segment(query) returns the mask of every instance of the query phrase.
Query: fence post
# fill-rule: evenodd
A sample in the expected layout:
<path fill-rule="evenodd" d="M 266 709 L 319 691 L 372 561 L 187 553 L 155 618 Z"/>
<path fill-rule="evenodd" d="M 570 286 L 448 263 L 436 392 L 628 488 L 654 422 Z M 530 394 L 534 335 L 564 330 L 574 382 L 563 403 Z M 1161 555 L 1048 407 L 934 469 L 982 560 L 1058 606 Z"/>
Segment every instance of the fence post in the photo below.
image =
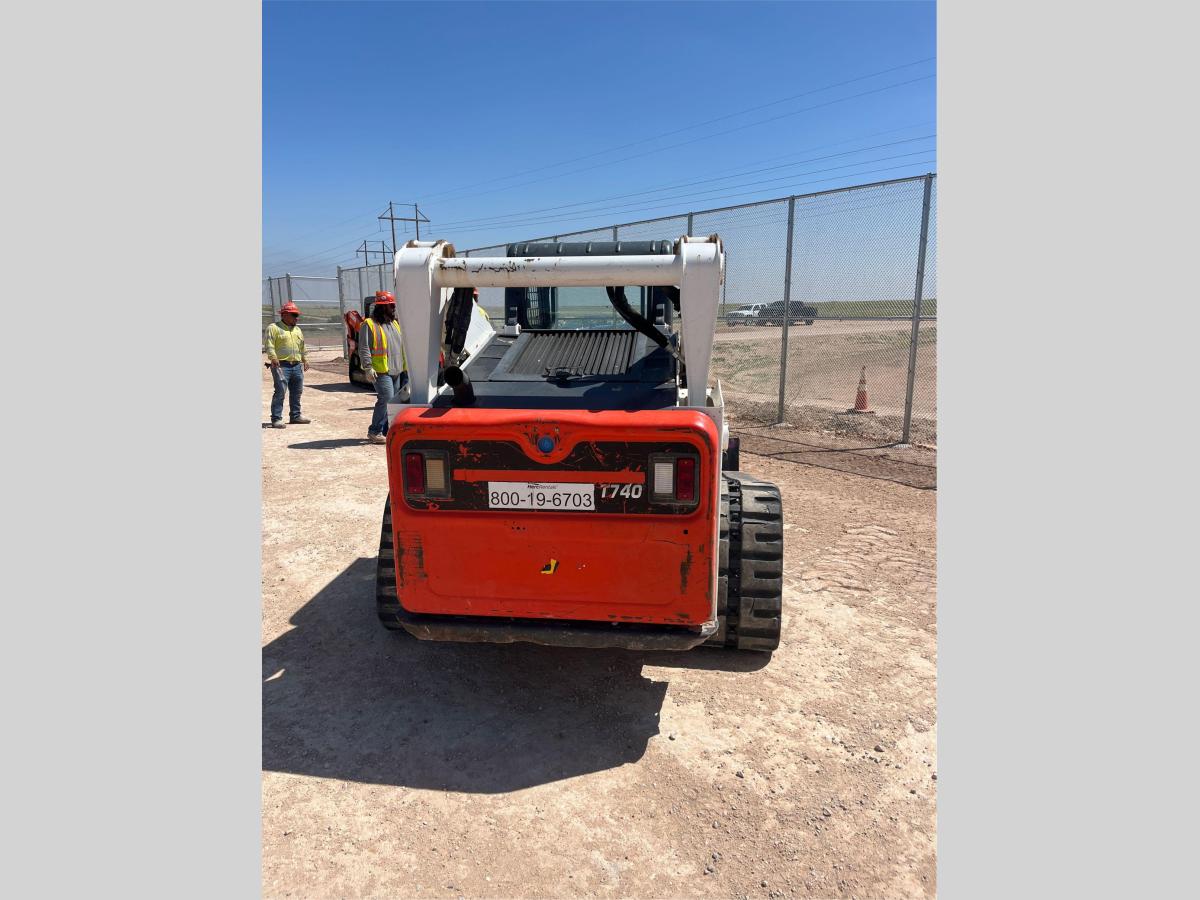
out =
<path fill-rule="evenodd" d="M 789 332 L 792 259 L 792 250 L 794 230 L 795 196 L 791 196 L 788 202 L 787 242 L 785 258 L 784 288 L 783 293 L 784 317 L 782 325 L 781 354 L 778 405 L 778 423 L 785 422 L 785 391 L 787 375 L 788 340 Z"/>
<path fill-rule="evenodd" d="M 345 317 L 346 309 L 341 276 L 342 268 L 339 264 L 336 269 L 337 284 L 339 304 L 339 313 L 343 325 L 342 329 L 343 337 L 343 358 L 349 359 L 349 339 L 346 332 L 345 321 Z"/>
<path fill-rule="evenodd" d="M 689 212 L 687 216 L 687 221 L 686 232 L 688 236 L 692 236 L 693 231 L 694 217 L 694 213 Z"/>
<path fill-rule="evenodd" d="M 612 237 L 614 242 L 617 242 L 619 240 L 618 233 L 618 226 L 614 225 L 612 228 Z"/>
<path fill-rule="evenodd" d="M 911 417 L 915 378 L 916 357 L 923 298 L 923 285 L 931 198 L 932 174 L 927 174 L 924 179 L 923 203 L 911 331 L 905 404 L 901 444 L 909 445 L 910 439 Z"/>
<path fill-rule="evenodd" d="M 293 302 L 292 280 L 290 273 L 285 273 L 286 285 L 286 300 L 289 302 Z"/>

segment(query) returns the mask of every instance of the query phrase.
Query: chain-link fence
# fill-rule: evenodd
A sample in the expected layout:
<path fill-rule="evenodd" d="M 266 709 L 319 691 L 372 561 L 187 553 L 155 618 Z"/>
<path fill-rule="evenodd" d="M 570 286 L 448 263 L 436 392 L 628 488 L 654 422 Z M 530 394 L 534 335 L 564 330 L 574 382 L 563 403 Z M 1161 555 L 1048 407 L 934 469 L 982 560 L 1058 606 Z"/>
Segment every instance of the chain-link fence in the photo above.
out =
<path fill-rule="evenodd" d="M 466 256 L 506 256 L 508 242 L 539 241 L 673 240 L 682 235 L 719 234 L 724 242 L 727 263 L 713 351 L 713 374 L 721 380 L 727 406 L 738 425 L 784 425 L 836 437 L 838 444 L 936 443 L 936 178 L 933 174 L 537 238 L 525 238 L 459 252 Z M 339 268 L 336 279 L 303 279 L 336 283 L 337 324 L 348 309 L 361 309 L 363 298 L 394 287 L 391 265 Z M 264 314 L 297 291 L 298 276 L 281 276 L 264 285 Z M 480 301 L 496 323 L 505 321 L 503 288 L 481 288 Z M 585 328 L 612 311 L 599 305 L 571 310 Z M 313 322 L 305 317 L 306 337 Z"/>
<path fill-rule="evenodd" d="M 364 309 L 363 301 L 368 297 L 373 297 L 376 291 L 383 290 L 394 291 L 393 265 L 388 264 L 378 264 L 354 268 L 337 268 L 337 287 L 341 314 L 353 309 L 363 313 Z M 347 333 L 343 327 L 342 335 L 343 355 L 347 355 L 349 350 Z"/>
<path fill-rule="evenodd" d="M 746 423 L 793 425 L 859 444 L 906 442 L 933 444 L 936 440 L 936 178 L 935 174 L 834 190 L 527 240 L 591 241 L 673 239 L 683 234 L 719 234 L 724 242 L 727 262 L 712 366 L 734 418 Z M 481 289 L 481 301 L 496 320 L 504 320 L 503 289 Z M 465 250 L 465 256 L 505 256 L 506 244 Z M 865 378 L 865 398 L 860 397 L 860 382 Z"/>
<path fill-rule="evenodd" d="M 264 339 L 267 326 L 274 321 L 279 321 L 279 309 L 290 300 L 301 310 L 301 326 L 307 346 L 311 349 L 328 349 L 342 344 L 344 328 L 341 316 L 341 305 L 338 293 L 338 280 L 332 277 L 292 275 L 288 274 L 264 279 L 262 289 L 262 328 Z"/>

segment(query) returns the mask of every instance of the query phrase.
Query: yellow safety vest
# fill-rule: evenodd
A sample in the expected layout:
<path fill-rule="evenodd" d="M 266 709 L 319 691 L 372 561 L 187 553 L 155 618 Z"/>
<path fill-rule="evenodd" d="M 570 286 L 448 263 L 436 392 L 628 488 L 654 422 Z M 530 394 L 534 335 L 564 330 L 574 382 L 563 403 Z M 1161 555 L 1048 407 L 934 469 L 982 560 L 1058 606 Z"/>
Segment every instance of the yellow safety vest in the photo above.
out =
<path fill-rule="evenodd" d="M 272 323 L 267 330 L 267 344 L 268 358 L 280 361 L 304 361 L 307 356 L 303 333 L 298 324 L 289 329 L 277 323 Z"/>
<path fill-rule="evenodd" d="M 372 367 L 376 373 L 383 374 L 388 373 L 388 350 L 386 330 L 382 328 L 372 318 L 368 318 L 364 321 L 368 327 L 369 335 L 369 344 Z M 406 369 L 406 359 L 402 348 L 402 368 Z"/>

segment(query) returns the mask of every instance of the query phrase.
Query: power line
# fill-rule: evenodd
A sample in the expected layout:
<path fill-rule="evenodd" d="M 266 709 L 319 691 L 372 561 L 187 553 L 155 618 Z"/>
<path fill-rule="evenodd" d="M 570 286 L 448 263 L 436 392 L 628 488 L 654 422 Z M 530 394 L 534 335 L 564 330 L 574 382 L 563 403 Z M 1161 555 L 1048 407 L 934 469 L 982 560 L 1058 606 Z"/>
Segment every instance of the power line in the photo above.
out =
<path fill-rule="evenodd" d="M 310 260 L 322 256 L 346 246 L 352 242 L 348 242 L 302 257 L 290 257 L 284 252 L 278 252 L 264 255 L 264 259 L 270 267 L 281 268 L 284 261 L 289 265 Z M 391 221 L 391 227 L 394 247 L 395 239 L 395 221 L 414 221 L 414 217 L 395 217 L 393 209 L 395 203 L 390 200 L 386 212 L 375 217 L 379 220 Z M 419 226 L 420 222 L 429 223 L 429 219 L 420 212 L 416 204 L 413 204 L 417 230 L 417 235 L 419 240 Z M 382 229 L 381 223 L 377 222 L 377 231 Z M 276 258 L 276 262 L 269 262 L 272 257 Z"/>
<path fill-rule="evenodd" d="M 749 197 L 745 192 L 711 195 L 724 188 L 691 193 L 673 197 L 656 198 L 661 201 L 650 204 L 624 204 L 588 211 L 581 215 L 605 212 L 625 212 L 646 211 L 676 206 L 682 200 L 707 197 L 709 202 L 725 199 L 741 199 Z M 501 221 L 494 224 L 484 225 L 467 230 L 464 234 L 472 234 L 492 232 L 504 228 L 520 228 L 577 220 L 581 214 L 569 214 L 525 220 Z M 835 181 L 845 177 L 874 174 L 935 163 L 935 158 L 915 160 L 897 165 L 866 170 L 782 185 L 772 190 L 801 187 Z M 929 152 L 924 150 L 912 153 L 855 162 L 844 165 L 791 174 L 782 178 L 768 179 L 752 184 L 763 184 L 816 174 L 861 166 Z M 763 193 L 767 188 L 760 188 L 749 194 Z M 602 229 L 612 228 L 611 224 L 596 227 Z M 597 230 L 585 228 L 571 231 Z M 694 212 L 703 213 L 707 210 L 698 210 Z M 747 204 L 755 203 L 747 198 Z M 472 237 L 472 241 L 481 239 Z M 686 212 L 677 214 L 683 216 Z"/>
<path fill-rule="evenodd" d="M 264 255 L 264 265 L 269 268 L 284 269 L 300 263 L 330 262 L 351 257 L 349 247 L 357 241 L 349 241 L 299 257 L 290 256 L 283 251 Z M 928 125 L 933 123 L 926 121 L 859 135 L 839 141 L 830 142 L 753 161 L 749 166 L 787 158 L 802 153 Z M 498 221 L 556 209 L 560 207 L 549 207 L 544 209 L 528 210 L 509 214 L 481 217 L 444 223 L 443 227 Z M 656 189 L 624 195 L 617 195 L 562 205 L 562 208 L 587 205 L 625 197 L 657 192 L 700 182 L 684 182 L 664 186 Z M 391 211 L 395 203 L 389 202 L 388 213 L 377 218 L 388 220 L 394 215 Z M 754 173 L 742 171 L 726 177 L 735 177 Z M 787 165 L 798 165 L 812 160 L 805 160 Z M 859 152 L 864 152 L 870 148 L 860 148 Z M 581 215 L 586 214 L 585 210 L 580 210 Z M 421 214 L 424 221 L 430 221 Z"/>
<path fill-rule="evenodd" d="M 299 257 L 289 256 L 286 254 L 278 254 L 279 258 L 284 259 L 290 262 L 296 262 L 305 260 L 313 256 L 323 255 L 336 250 L 347 247 L 357 241 L 345 241 L 336 245 L 319 251 L 315 251 L 307 256 Z"/>
<path fill-rule="evenodd" d="M 865 91 L 785 113 L 775 116 L 661 147 L 586 167 L 485 191 L 477 191 L 472 196 L 477 196 L 504 191 L 581 173 L 658 153 L 710 139 L 818 109 L 930 79 L 936 77 L 931 74 L 905 81 Z"/>
<path fill-rule="evenodd" d="M 758 125 L 765 124 L 787 117 L 838 103 L 843 102 L 860 97 L 892 89 L 934 77 L 933 75 L 928 75 L 895 84 L 889 85 L 840 98 L 837 98 L 828 102 L 796 110 L 766 119 L 753 122 L 722 131 L 713 133 L 708 135 L 704 135 L 685 141 L 641 153 L 602 163 L 595 166 L 586 167 L 582 169 L 575 170 L 548 177 L 544 179 L 536 179 L 502 188 L 497 188 L 490 191 L 478 192 L 481 193 L 494 193 L 499 191 L 511 189 L 524 186 L 542 181 L 563 177 L 591 170 L 609 165 L 613 165 L 622 162 L 659 152 L 661 152 L 678 147 L 683 146 L 700 141 L 709 139 L 740 130 Z M 302 262 L 311 261 L 343 248 L 347 248 L 351 242 L 346 242 L 335 246 L 306 256 L 289 259 L 285 261 L 290 265 Z M 665 188 L 642 192 L 640 193 L 657 193 L 670 188 Z M 585 205 L 588 203 L 601 202 L 603 201 L 587 201 L 574 204 L 570 204 L 571 206 L 580 205 Z M 719 118 L 729 118 L 733 116 L 741 114 L 742 113 L 735 113 Z M 595 212 L 600 212 L 605 210 L 596 209 L 598 210 L 590 210 L 585 213 L 588 214 Z M 821 88 L 805 93 L 813 93 L 829 88 Z M 562 219 L 565 217 L 556 217 L 556 219 L 548 219 L 543 221 L 553 221 Z M 688 128 L 684 128 L 669 133 L 678 133 L 678 131 L 689 130 Z M 476 231 L 481 230 L 485 230 L 485 226 L 472 230 Z M 643 143 L 646 141 L 639 141 L 627 146 L 631 146 L 638 143 Z M 863 78 L 874 76 L 862 76 L 862 78 L 857 79 L 853 79 L 850 81 L 859 80 Z M 772 104 L 764 104 L 764 106 L 774 105 Z M 606 152 L 612 152 L 610 151 L 601 151 L 601 153 Z M 697 126 L 688 126 L 691 127 L 700 127 L 699 125 Z M 711 179 L 714 180 L 724 180 L 722 179 Z M 675 199 L 685 199 L 683 198 L 672 198 Z M 740 177 L 735 175 L 730 177 Z M 648 140 L 652 140 L 657 138 L 647 139 Z M 795 95 L 799 97 L 804 95 Z M 795 98 L 786 98 L 790 100 Z M 522 213 L 517 215 L 522 215 L 526 213 Z M 345 221 L 354 221 L 353 219 Z M 462 220 L 465 221 L 473 221 L 471 220 Z M 519 224 L 517 223 L 508 223 L 511 224 Z M 875 73 L 879 75 L 883 73 Z M 780 103 L 784 101 L 776 101 Z M 709 120 L 713 122 L 717 120 Z M 701 123 L 705 125 L 709 123 Z M 599 154 L 591 154 L 593 156 Z M 749 173 L 741 173 L 745 175 Z M 517 176 L 509 176 L 513 178 Z M 449 225 L 453 223 L 445 223 Z"/>
<path fill-rule="evenodd" d="M 746 162 L 729 168 L 717 170 L 717 172 L 729 172 L 740 169 L 742 165 L 757 165 L 784 159 L 815 150 L 824 149 L 866 139 L 908 130 L 918 128 L 930 127 L 935 125 L 935 120 L 927 120 L 893 128 L 870 132 L 839 140 L 817 145 L 812 145 L 798 150 Z"/>
<path fill-rule="evenodd" d="M 794 189 L 800 187 L 836 181 L 848 176 L 856 176 L 896 171 L 896 170 L 923 166 L 936 163 L 934 158 L 924 160 L 917 160 L 902 164 L 806 181 L 783 186 L 779 189 Z M 569 232 L 557 232 L 567 235 L 584 231 L 603 230 L 651 221 L 668 218 L 684 218 L 688 212 L 680 212 L 627 223 L 611 223 L 591 228 L 573 229 Z M 726 199 L 745 200 L 737 206 L 750 206 L 771 202 L 771 200 L 780 198 L 764 198 L 760 200 L 747 199 L 745 194 L 730 194 L 710 198 L 711 201 Z M 511 223 L 517 226 L 528 226 L 540 224 L 552 224 L 555 220 L 551 219 L 521 223 Z M 672 203 L 663 203 L 648 206 L 636 207 L 643 210 L 651 210 L 675 205 Z M 490 227 L 492 228 L 476 229 L 466 233 L 472 233 L 476 231 L 494 231 L 503 226 Z M 709 209 L 693 210 L 693 214 L 702 214 L 718 210 Z M 857 185 L 849 185 L 845 188 L 849 190 Z"/>
<path fill-rule="evenodd" d="M 356 243 L 361 243 L 361 238 L 353 241 L 343 242 L 333 246 L 305 256 L 294 257 L 283 254 L 275 254 L 289 266 L 297 263 L 309 261 L 324 257 L 333 252 L 338 256 L 348 256 L 347 248 Z M 283 268 L 283 263 L 270 263 L 264 255 L 267 265 L 273 268 Z M 377 231 L 382 229 L 377 222 Z"/>
<path fill-rule="evenodd" d="M 702 198 L 728 188 L 744 188 L 789 180 L 801 176 L 845 169 L 912 156 L 927 154 L 931 152 L 927 149 L 898 155 L 859 161 L 842 165 L 794 173 L 782 177 L 761 180 L 740 185 L 731 185 L 699 192 L 693 192 L 667 197 L 655 198 L 666 202 L 657 205 L 672 205 L 685 200 Z M 467 233 L 490 230 L 502 227 L 509 227 L 577 220 L 584 215 L 591 215 L 606 212 L 615 212 L 657 207 L 639 203 L 630 204 L 626 203 L 579 212 L 525 220 L 500 220 L 468 229 Z M 750 193 L 761 193 L 767 188 L 761 188 Z M 918 161 L 913 161 L 902 165 L 915 165 Z M 735 194 L 724 194 L 725 197 L 741 195 Z"/>
<path fill-rule="evenodd" d="M 357 215 L 338 223 L 298 236 L 291 238 L 292 241 L 296 241 L 303 240 L 316 235 L 325 234 L 350 223 L 362 220 L 371 214 L 364 213 L 364 214 Z M 280 251 L 274 251 L 263 255 L 268 256 L 275 256 L 282 255 Z"/>
<path fill-rule="evenodd" d="M 324 250 L 317 251 L 310 255 L 301 257 L 287 258 L 286 261 L 289 265 L 307 261 L 321 257 L 338 250 L 347 250 L 342 255 L 349 253 L 348 248 L 355 244 L 360 243 L 361 239 L 342 243 Z M 272 267 L 278 268 L 282 266 L 276 265 Z"/>
<path fill-rule="evenodd" d="M 920 137 L 862 147 L 847 151 L 815 157 L 775 166 L 739 171 L 726 175 L 669 184 L 661 187 L 600 198 L 504 215 L 495 215 L 474 219 L 453 221 L 442 224 L 448 226 L 482 223 L 488 223 L 518 216 L 591 205 L 597 203 L 664 192 L 681 188 L 722 181 L 823 160 L 858 154 L 874 150 L 922 140 L 932 139 L 936 135 L 926 135 Z M 575 210 L 576 214 L 587 214 L 593 210 Z"/>
<path fill-rule="evenodd" d="M 286 258 L 287 267 L 302 263 L 314 263 L 348 258 L 352 258 L 355 254 L 351 248 L 357 245 L 361 246 L 362 239 L 357 239 L 304 256 Z M 277 269 L 284 268 L 282 264 L 267 263 L 268 267 Z"/>
<path fill-rule="evenodd" d="M 349 223 L 361 221 L 367 214 L 363 214 L 343 221 L 334 225 L 308 233 L 304 236 L 292 238 L 293 242 L 302 240 L 308 236 L 327 233 L 343 226 Z M 264 259 L 275 258 L 283 259 L 287 260 L 289 251 L 284 251 L 277 250 L 264 253 Z M 374 219 L 387 219 L 386 215 L 375 215 Z M 377 231 L 382 229 L 377 221 Z M 392 204 L 390 202 L 388 212 L 390 212 Z"/>
<path fill-rule="evenodd" d="M 865 96 L 873 94 L 929 79 L 935 76 L 927 75 L 901 82 L 865 91 L 844 97 L 838 98 L 819 104 L 795 110 L 765 119 L 748 123 L 732 128 L 669 145 L 587 167 L 542 178 L 498 188 L 487 191 L 477 192 L 477 194 L 495 193 L 501 191 L 513 189 L 544 181 L 568 176 L 635 159 L 720 136 L 775 121 L 784 118 Z M 729 114 L 706 122 L 665 133 L 654 138 L 645 139 L 618 147 L 577 158 L 573 161 L 589 158 L 608 152 L 613 152 L 618 149 L 643 143 L 693 128 L 739 115 L 802 96 L 830 89 L 840 85 L 859 81 L 901 68 L 905 68 L 923 62 L 927 62 L 935 57 L 931 57 L 923 60 L 864 76 L 834 85 L 816 89 L 756 107 L 736 113 Z M 305 261 L 337 249 L 336 247 L 307 256 L 294 259 L 288 259 L 281 253 L 272 253 L 265 256 L 277 256 L 290 264 Z M 348 223 L 360 218 L 356 216 L 328 229 L 316 233 L 324 233 L 343 224 Z M 511 177 L 520 177 L 513 175 L 478 183 L 485 184 Z M 463 189 L 454 189 L 430 196 L 439 196 Z M 558 163 L 543 168 L 550 168 L 569 163 Z M 338 247 L 345 246 L 339 243 Z M 541 171 L 536 169 L 531 171 Z M 274 267 L 279 267 L 276 263 Z"/>
<path fill-rule="evenodd" d="M 427 195 L 426 200 L 462 190 L 466 190 L 496 181 L 519 177 L 552 168 L 577 162 L 653 141 L 717 122 L 743 115 L 813 94 L 865 80 L 932 61 L 937 57 L 930 57 L 886 69 L 818 88 L 714 118 L 636 141 L 555 163 L 484 181 Z"/>
<path fill-rule="evenodd" d="M 686 182 L 680 182 L 656 188 L 548 207 L 501 215 L 495 215 L 441 223 L 441 227 L 450 227 L 507 220 L 515 217 L 591 205 L 597 203 L 657 193 L 675 189 L 737 178 L 849 155 L 853 155 L 883 148 L 935 138 L 934 133 L 917 137 L 873 145 L 769 167 L 740 171 L 732 174 L 713 177 Z M 578 214 L 586 214 L 591 210 L 578 210 Z"/>
<path fill-rule="evenodd" d="M 293 266 L 299 264 L 309 267 L 327 267 L 331 265 L 339 265 L 344 264 L 347 268 L 356 264 L 355 251 L 343 251 L 338 253 L 325 256 L 312 258 L 303 263 L 290 262 L 289 265 Z"/>

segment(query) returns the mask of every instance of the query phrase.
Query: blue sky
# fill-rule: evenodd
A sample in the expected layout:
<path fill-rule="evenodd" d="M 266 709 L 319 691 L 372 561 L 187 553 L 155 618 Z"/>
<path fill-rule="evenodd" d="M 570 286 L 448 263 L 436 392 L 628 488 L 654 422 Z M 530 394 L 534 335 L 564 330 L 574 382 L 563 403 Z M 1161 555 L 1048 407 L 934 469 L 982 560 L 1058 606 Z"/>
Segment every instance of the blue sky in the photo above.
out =
<path fill-rule="evenodd" d="M 337 265 L 356 265 L 355 248 L 363 241 L 390 240 L 390 230 L 375 218 L 388 204 L 418 202 L 433 224 L 422 226 L 422 237 L 442 237 L 461 249 L 767 198 L 935 171 L 935 5 L 931 3 L 267 3 L 263 6 L 263 274 L 332 274 Z"/>

